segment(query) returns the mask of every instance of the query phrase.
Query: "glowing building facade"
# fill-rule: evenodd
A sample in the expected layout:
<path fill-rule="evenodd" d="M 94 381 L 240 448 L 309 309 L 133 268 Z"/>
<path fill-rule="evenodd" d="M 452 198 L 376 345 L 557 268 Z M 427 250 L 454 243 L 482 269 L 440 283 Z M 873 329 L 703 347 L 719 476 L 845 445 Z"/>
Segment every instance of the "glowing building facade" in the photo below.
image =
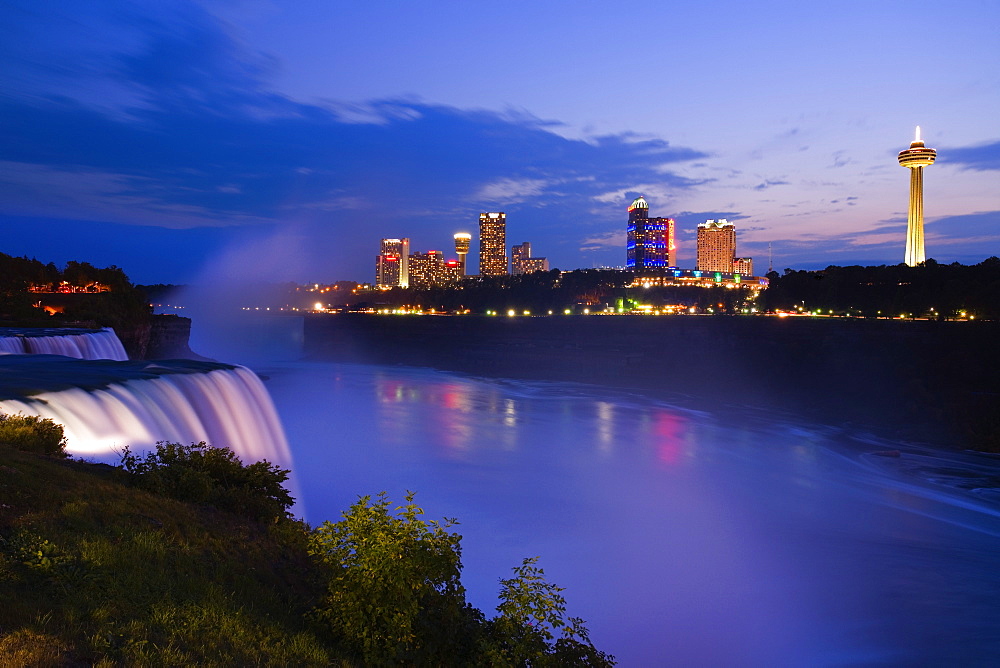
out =
<path fill-rule="evenodd" d="M 733 259 L 731 273 L 743 276 L 753 276 L 753 259 L 749 257 L 740 258 L 738 257 Z"/>
<path fill-rule="evenodd" d="M 394 287 L 409 287 L 409 280 L 408 261 L 409 255 L 410 241 L 407 237 L 402 239 L 381 239 L 381 251 L 376 260 L 376 286 L 384 289 Z"/>
<path fill-rule="evenodd" d="M 915 266 L 925 261 L 925 255 L 923 225 L 923 168 L 934 163 L 936 156 L 936 150 L 926 147 L 920 137 L 920 129 L 917 125 L 915 137 L 909 148 L 898 153 L 898 161 L 900 165 L 910 169 L 910 184 L 907 231 L 904 262 L 910 266 Z"/>
<path fill-rule="evenodd" d="M 423 288 L 445 284 L 457 281 L 460 277 L 461 266 L 458 260 L 445 261 L 441 251 L 431 250 L 426 253 L 413 253 L 409 257 L 410 285 L 417 288 Z"/>
<path fill-rule="evenodd" d="M 508 274 L 506 249 L 506 217 L 504 212 L 489 212 L 480 214 L 479 235 L 479 273 L 483 276 L 502 276 Z"/>
<path fill-rule="evenodd" d="M 649 210 L 647 202 L 640 195 L 628 208 L 629 218 L 627 230 L 627 269 L 638 271 L 649 269 L 661 269 L 676 265 L 675 227 L 675 220 L 668 218 L 649 218 L 648 214 Z"/>
<path fill-rule="evenodd" d="M 712 272 L 733 273 L 736 247 L 736 238 L 735 225 L 724 219 L 706 221 L 698 225 L 697 232 L 696 270 L 706 272 Z"/>
<path fill-rule="evenodd" d="M 511 273 L 514 275 L 526 274 L 538 271 L 549 271 L 548 259 L 544 257 L 532 257 L 531 252 L 531 246 L 530 242 L 523 242 L 522 244 L 513 246 L 511 250 Z"/>
<path fill-rule="evenodd" d="M 454 235 L 455 250 L 460 264 L 460 272 L 461 276 L 467 275 L 467 266 L 466 262 L 471 243 L 471 234 L 465 233 L 458 233 Z"/>

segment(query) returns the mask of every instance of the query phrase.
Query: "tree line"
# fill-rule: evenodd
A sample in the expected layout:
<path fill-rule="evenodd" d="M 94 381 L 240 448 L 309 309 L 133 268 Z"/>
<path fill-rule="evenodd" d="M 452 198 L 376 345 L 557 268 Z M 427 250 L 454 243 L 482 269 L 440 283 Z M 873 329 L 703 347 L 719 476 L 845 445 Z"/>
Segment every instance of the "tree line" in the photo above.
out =
<path fill-rule="evenodd" d="M 923 317 L 945 319 L 968 317 L 995 319 L 1000 317 L 1000 258 L 993 256 L 975 265 L 941 264 L 932 259 L 914 267 L 903 264 L 895 265 L 830 267 L 817 271 L 785 269 L 783 276 L 773 272 L 768 275 L 771 284 L 762 295 L 762 306 L 768 310 L 822 310 L 836 314 L 871 317 L 888 316 Z"/>

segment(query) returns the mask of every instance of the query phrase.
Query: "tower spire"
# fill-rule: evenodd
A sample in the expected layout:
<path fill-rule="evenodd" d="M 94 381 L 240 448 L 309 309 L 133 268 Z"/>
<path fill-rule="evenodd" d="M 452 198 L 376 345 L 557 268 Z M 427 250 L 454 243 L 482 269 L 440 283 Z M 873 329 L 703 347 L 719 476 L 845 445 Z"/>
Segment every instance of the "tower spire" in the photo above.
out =
<path fill-rule="evenodd" d="M 917 126 L 914 140 L 908 149 L 900 152 L 898 156 L 899 164 L 911 170 L 907 231 L 904 262 L 910 266 L 915 266 L 925 261 L 925 255 L 923 225 L 923 168 L 934 163 L 936 156 L 936 150 L 926 147 L 920 137 L 920 127 Z"/>

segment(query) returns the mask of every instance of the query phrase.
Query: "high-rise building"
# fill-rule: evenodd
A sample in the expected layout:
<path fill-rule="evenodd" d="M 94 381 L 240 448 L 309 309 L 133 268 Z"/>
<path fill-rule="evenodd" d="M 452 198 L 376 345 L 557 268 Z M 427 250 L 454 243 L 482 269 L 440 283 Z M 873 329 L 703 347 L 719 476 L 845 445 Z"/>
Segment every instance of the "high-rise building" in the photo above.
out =
<path fill-rule="evenodd" d="M 627 232 L 627 268 L 637 271 L 675 266 L 676 261 L 675 230 L 675 221 L 670 218 L 648 218 L 648 203 L 640 196 L 628 207 L 629 217 Z"/>
<path fill-rule="evenodd" d="M 400 287 L 408 287 L 409 280 L 408 264 L 410 241 L 407 237 L 402 239 L 381 239 L 381 251 L 376 260 L 376 285 L 381 288 Z"/>
<path fill-rule="evenodd" d="M 522 244 L 513 246 L 511 253 L 511 274 L 516 275 L 531 273 L 537 271 L 548 271 L 549 268 L 547 258 L 543 257 L 531 257 L 531 246 L 530 242 L 523 242 Z"/>
<path fill-rule="evenodd" d="M 908 149 L 900 152 L 898 156 L 899 164 L 910 169 L 910 186 L 907 231 L 904 262 L 910 266 L 915 266 L 925 261 L 925 253 L 923 227 L 923 168 L 934 163 L 936 156 L 936 150 L 926 147 L 920 137 L 920 127 L 917 126 L 914 140 Z"/>
<path fill-rule="evenodd" d="M 414 253 L 409 256 L 410 283 L 412 287 L 423 288 L 445 284 L 460 280 L 460 262 L 456 260 L 445 261 L 441 251 L 431 250 L 426 253 Z"/>
<path fill-rule="evenodd" d="M 725 219 L 711 220 L 698 224 L 697 233 L 697 244 L 696 269 L 702 271 L 733 273 L 736 247 L 736 238 L 735 225 Z"/>
<path fill-rule="evenodd" d="M 461 276 L 467 275 L 467 266 L 466 262 L 471 243 L 471 234 L 467 233 L 458 233 L 454 235 L 455 249 L 459 259 Z"/>
<path fill-rule="evenodd" d="M 480 213 L 479 252 L 480 276 L 500 276 L 508 274 L 506 250 L 506 217 L 504 212 Z"/>

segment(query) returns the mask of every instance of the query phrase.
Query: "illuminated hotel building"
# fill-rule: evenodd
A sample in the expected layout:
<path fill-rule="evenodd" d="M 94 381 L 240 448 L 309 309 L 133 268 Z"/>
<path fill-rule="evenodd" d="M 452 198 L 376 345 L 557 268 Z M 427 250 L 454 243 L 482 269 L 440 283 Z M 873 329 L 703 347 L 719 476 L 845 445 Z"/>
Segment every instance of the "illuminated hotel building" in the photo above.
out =
<path fill-rule="evenodd" d="M 471 234 L 465 233 L 458 233 L 454 235 L 455 250 L 459 259 L 461 276 L 467 275 L 467 266 L 466 262 L 471 243 Z"/>
<path fill-rule="evenodd" d="M 506 236 L 505 231 L 506 217 L 504 212 L 480 213 L 479 254 L 479 273 L 483 276 L 502 276 L 508 274 L 506 250 Z"/>
<path fill-rule="evenodd" d="M 904 263 L 910 266 L 915 266 L 925 261 L 925 255 L 923 225 L 923 168 L 934 163 L 936 156 L 936 150 L 926 147 L 920 137 L 920 128 L 917 126 L 914 140 L 908 149 L 900 152 L 898 156 L 899 164 L 910 169 L 910 184 L 907 231 Z"/>
<path fill-rule="evenodd" d="M 460 276 L 461 266 L 458 260 L 445 261 L 441 251 L 431 250 L 426 253 L 414 253 L 409 256 L 410 283 L 412 287 L 423 288 L 446 284 L 459 280 Z"/>
<path fill-rule="evenodd" d="M 740 258 L 738 257 L 733 259 L 731 273 L 746 276 L 753 276 L 753 261 L 751 257 Z"/>
<path fill-rule="evenodd" d="M 408 264 L 410 241 L 407 237 L 402 239 L 381 239 L 381 252 L 376 259 L 376 286 L 380 288 L 403 287 L 409 287 L 409 277 Z"/>
<path fill-rule="evenodd" d="M 626 269 L 641 271 L 647 269 L 660 269 L 675 265 L 676 260 L 675 231 L 675 220 L 668 218 L 648 218 L 648 203 L 640 196 L 628 207 L 629 217 L 627 232 L 627 256 Z"/>
<path fill-rule="evenodd" d="M 548 271 L 549 269 L 547 258 L 543 257 L 531 257 L 531 245 L 528 241 L 521 244 L 513 246 L 511 250 L 511 264 L 512 274 L 516 275 L 532 273 L 538 271 Z"/>
<path fill-rule="evenodd" d="M 696 269 L 700 271 L 729 273 L 733 273 L 736 247 L 736 238 L 735 225 L 725 219 L 711 220 L 698 224 L 697 233 L 697 244 Z"/>

